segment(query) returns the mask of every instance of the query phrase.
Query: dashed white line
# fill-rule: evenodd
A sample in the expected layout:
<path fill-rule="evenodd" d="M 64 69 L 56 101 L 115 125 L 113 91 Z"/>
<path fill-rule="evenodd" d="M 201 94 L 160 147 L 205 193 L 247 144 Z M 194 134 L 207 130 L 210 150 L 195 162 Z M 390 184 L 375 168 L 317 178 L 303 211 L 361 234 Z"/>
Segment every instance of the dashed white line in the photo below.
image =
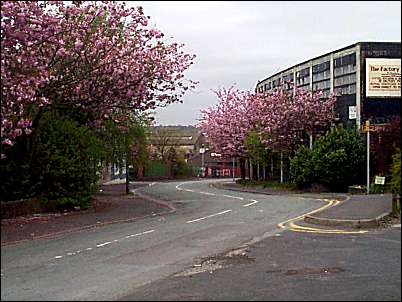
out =
<path fill-rule="evenodd" d="M 251 200 L 252 202 L 248 204 L 243 205 L 243 207 L 247 207 L 258 203 L 260 202 L 256 200 Z"/>
<path fill-rule="evenodd" d="M 216 194 L 208 192 L 198 192 L 201 194 L 213 196 L 217 195 Z"/>
<path fill-rule="evenodd" d="M 112 242 L 107 242 L 100 244 L 96 245 L 96 247 L 99 247 L 97 248 L 105 246 L 111 243 Z"/>
<path fill-rule="evenodd" d="M 187 223 L 191 223 L 196 222 L 212 217 L 224 214 L 233 211 L 230 209 L 228 210 L 227 210 L 214 214 L 203 217 L 196 219 L 185 222 Z"/>
<path fill-rule="evenodd" d="M 244 200 L 244 198 L 242 197 L 233 196 L 229 195 L 222 195 L 222 196 L 230 198 Z"/>

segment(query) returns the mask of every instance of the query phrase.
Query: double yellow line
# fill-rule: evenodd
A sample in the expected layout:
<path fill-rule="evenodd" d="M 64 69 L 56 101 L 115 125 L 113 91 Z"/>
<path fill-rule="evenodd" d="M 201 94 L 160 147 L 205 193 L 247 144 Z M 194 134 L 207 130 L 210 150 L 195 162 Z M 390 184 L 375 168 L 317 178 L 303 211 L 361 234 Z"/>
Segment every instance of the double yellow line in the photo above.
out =
<path fill-rule="evenodd" d="M 323 210 L 330 207 L 335 206 L 341 202 L 337 200 L 322 199 L 328 204 L 320 208 L 305 214 L 287 220 L 278 224 L 278 227 L 283 229 L 287 227 L 290 231 L 299 232 L 313 233 L 332 234 L 360 234 L 367 233 L 367 231 L 360 230 L 358 231 L 349 231 L 334 229 L 323 229 L 307 227 L 301 226 L 294 223 L 305 218 L 304 217 Z"/>

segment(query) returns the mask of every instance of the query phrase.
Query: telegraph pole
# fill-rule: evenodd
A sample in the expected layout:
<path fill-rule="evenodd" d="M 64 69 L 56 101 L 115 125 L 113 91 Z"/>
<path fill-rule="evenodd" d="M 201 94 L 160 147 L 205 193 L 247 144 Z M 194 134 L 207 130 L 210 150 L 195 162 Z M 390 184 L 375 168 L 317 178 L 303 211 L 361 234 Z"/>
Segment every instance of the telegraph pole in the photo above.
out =
<path fill-rule="evenodd" d="M 367 120 L 364 126 L 364 131 L 366 131 L 367 135 L 367 140 L 366 138 L 367 145 L 366 150 L 367 148 L 367 181 L 366 185 L 367 189 L 367 194 L 369 194 L 370 186 L 370 124 L 369 120 Z"/>

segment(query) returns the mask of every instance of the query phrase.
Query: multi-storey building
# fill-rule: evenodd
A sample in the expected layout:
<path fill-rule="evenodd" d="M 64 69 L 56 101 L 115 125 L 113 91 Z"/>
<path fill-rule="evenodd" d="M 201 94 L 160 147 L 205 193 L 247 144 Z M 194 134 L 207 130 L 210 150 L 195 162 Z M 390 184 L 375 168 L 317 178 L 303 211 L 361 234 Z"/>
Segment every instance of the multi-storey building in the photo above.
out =
<path fill-rule="evenodd" d="M 400 116 L 401 112 L 401 42 L 359 42 L 352 45 L 324 54 L 281 71 L 258 82 L 256 86 L 256 92 L 264 93 L 279 87 L 291 91 L 297 87 L 313 91 L 322 90 L 324 99 L 333 93 L 337 96 L 335 110 L 341 123 L 355 123 L 359 128 L 367 119 L 373 124 L 385 124 L 392 116 Z"/>

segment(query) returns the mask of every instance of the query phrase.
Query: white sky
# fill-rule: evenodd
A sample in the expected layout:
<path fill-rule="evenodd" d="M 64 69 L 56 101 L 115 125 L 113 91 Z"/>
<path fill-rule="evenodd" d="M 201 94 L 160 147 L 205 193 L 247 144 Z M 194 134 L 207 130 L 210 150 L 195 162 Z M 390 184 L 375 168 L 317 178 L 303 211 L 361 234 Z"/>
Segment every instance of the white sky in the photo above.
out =
<path fill-rule="evenodd" d="M 158 109 L 155 116 L 157 124 L 168 125 L 194 125 L 200 117 L 200 109 L 207 109 L 218 102 L 212 90 L 233 85 L 244 90 L 253 90 L 257 82 L 281 70 L 323 54 L 361 41 L 378 41 L 401 42 L 401 1 L 341 1 L 337 2 L 295 1 L 262 2 L 258 1 L 210 1 L 201 2 L 195 1 L 130 1 L 125 3 L 130 6 L 143 6 L 145 14 L 151 17 L 150 24 L 155 26 L 173 41 L 185 44 L 184 51 L 198 55 L 195 62 L 185 74 L 187 78 L 200 82 L 195 90 L 186 94 L 182 104 L 173 104 L 165 108 Z"/>

